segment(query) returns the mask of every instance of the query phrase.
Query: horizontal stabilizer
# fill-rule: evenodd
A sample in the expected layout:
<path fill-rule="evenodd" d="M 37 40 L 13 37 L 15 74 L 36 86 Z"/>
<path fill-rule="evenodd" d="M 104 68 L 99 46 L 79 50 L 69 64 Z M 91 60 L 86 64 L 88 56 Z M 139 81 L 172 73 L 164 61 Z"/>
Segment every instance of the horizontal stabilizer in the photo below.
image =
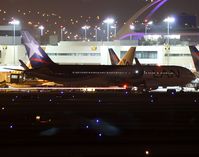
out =
<path fill-rule="evenodd" d="M 22 60 L 19 60 L 19 62 L 20 62 L 22 67 L 26 70 L 30 70 L 29 69 L 26 65 Z"/>
<path fill-rule="evenodd" d="M 9 68 L 3 68 L 3 69 L 15 71 L 25 71 L 23 69 L 19 69 Z"/>

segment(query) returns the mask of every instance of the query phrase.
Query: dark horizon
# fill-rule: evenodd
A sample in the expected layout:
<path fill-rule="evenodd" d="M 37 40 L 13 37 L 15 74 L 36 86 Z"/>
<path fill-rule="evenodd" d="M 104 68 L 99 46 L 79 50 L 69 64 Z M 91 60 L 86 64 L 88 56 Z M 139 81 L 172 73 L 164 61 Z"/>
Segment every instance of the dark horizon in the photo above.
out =
<path fill-rule="evenodd" d="M 62 16 L 74 16 L 74 17 L 83 15 L 84 16 L 96 16 L 98 15 L 103 17 L 104 16 L 111 16 L 115 17 L 119 19 L 123 19 L 127 20 L 137 11 L 143 7 L 148 3 L 143 0 L 116 0 L 118 1 L 112 0 L 107 1 L 103 0 L 66 0 L 68 1 L 62 0 L 49 0 L 51 1 L 44 0 L 40 1 L 40 0 L 29 1 L 25 0 L 2 0 L 1 7 L 1 9 L 5 9 L 10 12 L 15 13 L 17 9 L 30 10 L 39 10 L 45 12 L 54 12 Z M 199 8 L 198 10 L 199 1 L 197 0 L 190 0 L 188 6 L 186 0 L 170 0 L 167 2 L 154 14 L 152 18 L 159 19 L 163 19 L 165 16 L 179 14 L 185 12 L 189 14 L 195 15 L 199 15 Z"/>

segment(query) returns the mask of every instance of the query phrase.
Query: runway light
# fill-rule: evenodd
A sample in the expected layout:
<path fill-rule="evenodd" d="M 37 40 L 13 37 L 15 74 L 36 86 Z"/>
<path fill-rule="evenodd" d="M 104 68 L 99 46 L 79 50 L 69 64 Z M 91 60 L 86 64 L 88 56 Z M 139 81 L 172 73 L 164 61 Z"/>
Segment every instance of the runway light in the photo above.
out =
<path fill-rule="evenodd" d="M 100 137 L 103 135 L 100 133 L 97 135 Z"/>
<path fill-rule="evenodd" d="M 123 88 L 127 89 L 129 87 L 127 86 L 129 85 L 125 84 L 124 83 Z"/>
<path fill-rule="evenodd" d="M 4 106 L 3 108 L 2 106 L 2 110 L 5 110 Z"/>
<path fill-rule="evenodd" d="M 89 127 L 87 124 L 86 128 L 88 129 Z"/>
<path fill-rule="evenodd" d="M 13 129 L 13 125 L 10 125 L 9 128 L 12 129 Z"/>
<path fill-rule="evenodd" d="M 96 123 L 99 123 L 99 120 L 97 118 Z"/>
<path fill-rule="evenodd" d="M 145 155 L 149 155 L 149 151 L 147 149 L 145 152 Z"/>
<path fill-rule="evenodd" d="M 36 116 L 36 120 L 40 120 L 42 118 L 40 116 Z"/>

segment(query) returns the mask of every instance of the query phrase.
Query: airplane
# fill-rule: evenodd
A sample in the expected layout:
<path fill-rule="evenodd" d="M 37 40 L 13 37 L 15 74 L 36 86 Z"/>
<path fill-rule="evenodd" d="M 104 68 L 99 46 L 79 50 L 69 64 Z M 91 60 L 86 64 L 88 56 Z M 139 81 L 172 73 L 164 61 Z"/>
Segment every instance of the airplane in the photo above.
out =
<path fill-rule="evenodd" d="M 193 80 L 195 77 L 191 71 L 183 67 L 177 66 L 161 66 L 141 65 L 136 57 L 135 59 L 136 65 L 127 65 L 123 66 L 119 65 L 60 65 L 52 61 L 34 38 L 27 31 L 23 31 L 22 36 L 23 44 L 25 45 L 32 69 L 28 69 L 25 66 L 24 74 L 30 76 L 63 84 L 68 87 L 102 87 L 119 86 L 121 87 L 126 86 L 130 87 L 139 86 L 143 86 L 147 89 L 157 89 L 159 85 L 165 87 L 170 86 L 184 86 Z"/>
<path fill-rule="evenodd" d="M 198 49 L 194 46 L 189 46 L 190 51 L 192 56 L 193 61 L 197 72 L 199 72 L 199 53 Z"/>
<path fill-rule="evenodd" d="M 109 51 L 110 58 L 112 66 L 113 65 L 132 65 L 135 54 L 136 47 L 135 49 L 135 47 L 131 47 L 126 53 L 121 60 L 120 60 L 112 48 L 108 49 Z"/>
<path fill-rule="evenodd" d="M 190 87 L 191 85 L 196 89 L 194 90 L 198 90 L 199 88 L 199 52 L 197 48 L 195 47 L 197 46 L 189 46 L 190 51 L 192 56 L 193 61 L 196 71 L 195 70 L 194 74 L 196 77 L 196 79 L 192 81 Z"/>

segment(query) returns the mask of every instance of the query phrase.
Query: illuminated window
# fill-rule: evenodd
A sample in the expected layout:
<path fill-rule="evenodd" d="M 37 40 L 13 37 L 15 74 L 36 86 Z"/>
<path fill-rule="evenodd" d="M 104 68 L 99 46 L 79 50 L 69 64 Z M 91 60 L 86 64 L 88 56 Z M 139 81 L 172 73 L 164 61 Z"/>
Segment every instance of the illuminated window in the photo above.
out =
<path fill-rule="evenodd" d="M 101 56 L 101 54 L 99 53 L 48 53 L 49 56 Z"/>
<path fill-rule="evenodd" d="M 166 58 L 167 56 L 178 57 L 187 56 L 191 56 L 191 54 L 176 54 L 172 53 L 174 54 L 170 53 L 172 54 L 165 54 Z"/>
<path fill-rule="evenodd" d="M 139 59 L 157 59 L 157 51 L 136 51 L 135 56 L 136 57 Z M 121 58 L 125 55 L 126 51 L 121 51 L 121 56 L 120 54 Z"/>

